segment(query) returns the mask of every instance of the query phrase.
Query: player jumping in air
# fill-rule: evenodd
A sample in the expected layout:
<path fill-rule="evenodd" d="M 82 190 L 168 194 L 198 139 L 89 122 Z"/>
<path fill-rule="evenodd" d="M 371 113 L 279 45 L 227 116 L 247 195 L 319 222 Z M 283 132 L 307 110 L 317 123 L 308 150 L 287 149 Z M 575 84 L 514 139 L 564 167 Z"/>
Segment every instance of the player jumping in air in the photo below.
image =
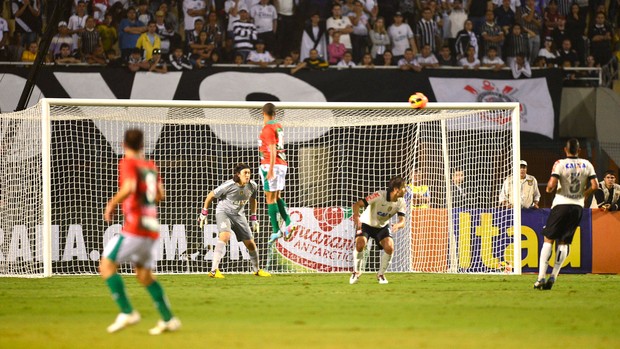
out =
<path fill-rule="evenodd" d="M 217 197 L 218 203 L 216 210 L 216 221 L 219 233 L 219 237 L 214 249 L 211 272 L 207 275 L 213 278 L 224 278 L 219 269 L 219 264 L 226 251 L 226 244 L 230 239 L 231 233 L 235 233 L 237 240 L 243 241 L 249 252 L 253 273 L 257 276 L 268 277 L 272 275 L 259 268 L 259 258 L 257 248 L 252 233 L 258 233 L 259 225 L 256 214 L 257 208 L 257 184 L 250 179 L 251 173 L 249 166 L 245 164 L 237 164 L 234 169 L 233 179 L 228 180 L 209 193 L 205 200 L 199 219 L 201 230 L 204 226 L 211 202 Z M 244 206 L 249 200 L 250 206 L 250 225 L 244 213 Z"/>
<path fill-rule="evenodd" d="M 569 139 L 564 148 L 566 158 L 555 162 L 546 189 L 546 193 L 551 193 L 558 188 L 552 204 L 552 208 L 542 233 L 544 237 L 544 242 L 540 252 L 538 280 L 534 284 L 535 289 L 551 290 L 569 251 L 569 246 L 573 239 L 574 234 L 581 221 L 584 202 L 584 198 L 588 196 L 598 188 L 598 181 L 592 164 L 587 160 L 578 158 L 580 147 L 577 139 Z M 554 241 L 557 242 L 556 258 L 551 276 L 545 280 Z"/>
<path fill-rule="evenodd" d="M 352 207 L 354 224 L 356 229 L 354 257 L 354 271 L 349 279 L 351 285 L 357 283 L 362 272 L 362 266 L 364 258 L 364 249 L 370 236 L 374 239 L 378 248 L 383 249 L 383 252 L 380 258 L 380 267 L 377 276 L 379 284 L 387 284 L 388 282 L 384 275 L 390 264 L 394 250 L 394 243 L 391 235 L 391 231 L 397 231 L 401 229 L 405 226 L 405 215 L 406 205 L 403 197 L 406 191 L 406 185 L 405 180 L 401 177 L 394 177 L 389 182 L 387 190 L 380 190 L 369 195 L 366 198 L 358 200 Z M 390 227 L 390 218 L 397 214 L 399 218 L 398 222 Z M 360 218 L 360 209 L 365 208 L 363 212 Z"/>
<path fill-rule="evenodd" d="M 281 125 L 275 120 L 276 112 L 275 105 L 271 103 L 266 103 L 262 109 L 264 123 L 259 140 L 259 150 L 261 158 L 261 162 L 259 171 L 265 194 L 270 221 L 272 228 L 272 234 L 269 242 L 272 243 L 280 237 L 283 236 L 285 240 L 290 240 L 296 229 L 296 227 L 292 225 L 285 201 L 281 197 L 281 192 L 284 188 L 285 184 L 285 179 L 288 167 L 284 148 L 283 129 Z M 286 224 L 284 227 L 280 228 L 277 217 L 278 212 Z"/>
<path fill-rule="evenodd" d="M 120 263 L 130 261 L 134 264 L 138 281 L 145 287 L 151 296 L 162 319 L 148 332 L 154 336 L 167 331 L 176 331 L 181 327 L 181 323 L 172 313 L 163 289 L 154 278 L 151 270 L 154 262 L 152 251 L 159 236 L 159 224 L 157 214 L 157 205 L 165 196 L 163 185 L 157 167 L 153 161 L 145 159 L 143 151 L 144 139 L 142 130 L 133 129 L 125 132 L 123 145 L 125 153 L 119 164 L 119 191 L 108 201 L 104 214 L 105 221 L 111 222 L 118 204 L 122 202 L 122 209 L 125 219 L 121 233 L 113 237 L 106 246 L 100 264 L 100 272 L 111 291 L 113 298 L 121 310 L 114 323 L 107 327 L 107 332 L 112 333 L 134 324 L 140 320 L 140 314 L 134 310 L 127 297 L 122 279 L 117 270 Z"/>

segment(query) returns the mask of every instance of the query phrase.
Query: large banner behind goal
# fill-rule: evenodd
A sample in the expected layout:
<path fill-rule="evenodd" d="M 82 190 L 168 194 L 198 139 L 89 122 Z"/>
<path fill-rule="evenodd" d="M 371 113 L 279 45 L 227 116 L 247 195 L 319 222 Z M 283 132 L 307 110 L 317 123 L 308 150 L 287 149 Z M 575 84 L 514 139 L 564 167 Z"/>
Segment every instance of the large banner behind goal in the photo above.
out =
<path fill-rule="evenodd" d="M 520 210 L 499 206 L 497 198 L 505 178 L 518 174 L 518 103 L 431 104 L 424 110 L 411 109 L 406 103 L 279 103 L 277 119 L 283 126 L 289 167 L 284 195 L 298 230 L 292 239 L 269 245 L 269 222 L 263 192 L 259 193 L 259 219 L 262 231 L 255 235 L 262 267 L 277 272 L 351 272 L 354 232 L 350 210 L 354 202 L 386 187 L 390 177 L 403 176 L 407 181 L 407 227 L 392 233 L 397 247 L 390 271 L 493 273 L 506 271 L 519 272 L 520 255 L 514 261 L 514 251 L 520 251 L 520 234 L 512 229 L 520 224 Z M 155 252 L 157 273 L 207 273 L 218 232 L 212 212 L 203 231 L 196 220 L 206 194 L 231 177 L 233 167 L 242 161 L 251 167 L 253 179 L 258 182 L 258 137 L 262 124 L 261 103 L 76 100 L 51 99 L 20 113 L 2 114 L 2 144 L 0 180 L 0 275 L 94 274 L 106 242 L 121 230 L 122 216 L 110 225 L 101 219 L 106 202 L 118 188 L 117 167 L 122 154 L 122 136 L 126 129 L 136 127 L 145 130 L 145 154 L 158 164 L 168 196 L 160 206 L 160 240 Z M 226 273 L 248 272 L 250 268 L 249 255 L 244 245 L 233 237 L 219 269 Z M 366 271 L 377 269 L 378 247 L 370 244 Z"/>

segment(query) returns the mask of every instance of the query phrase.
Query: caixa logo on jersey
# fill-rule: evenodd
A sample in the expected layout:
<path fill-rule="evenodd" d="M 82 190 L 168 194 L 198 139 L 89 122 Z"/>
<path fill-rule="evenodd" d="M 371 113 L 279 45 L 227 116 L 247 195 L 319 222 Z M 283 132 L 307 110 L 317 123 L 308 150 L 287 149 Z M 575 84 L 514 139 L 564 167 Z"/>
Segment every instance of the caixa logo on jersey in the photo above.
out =
<path fill-rule="evenodd" d="M 463 88 L 468 92 L 474 95 L 477 102 L 486 102 L 490 103 L 505 102 L 519 102 L 521 122 L 527 122 L 527 111 L 526 106 L 517 99 L 515 95 L 518 89 L 508 84 L 501 89 L 492 82 L 488 80 L 483 80 L 481 85 L 478 90 L 473 86 L 468 84 Z M 500 124 L 504 124 L 510 121 L 510 117 L 507 117 L 500 114 L 490 113 L 482 115 L 485 119 L 496 122 Z"/>

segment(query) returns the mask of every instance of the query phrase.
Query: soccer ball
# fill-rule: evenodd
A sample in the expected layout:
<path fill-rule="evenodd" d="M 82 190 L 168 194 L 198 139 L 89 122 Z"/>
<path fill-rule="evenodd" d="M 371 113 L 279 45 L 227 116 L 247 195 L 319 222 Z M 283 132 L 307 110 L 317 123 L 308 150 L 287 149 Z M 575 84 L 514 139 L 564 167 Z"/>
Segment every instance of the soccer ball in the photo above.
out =
<path fill-rule="evenodd" d="M 428 98 L 423 94 L 419 92 L 416 92 L 418 93 L 412 94 L 409 98 L 409 104 L 410 102 L 412 108 L 419 109 L 424 108 L 428 102 Z"/>
<path fill-rule="evenodd" d="M 505 261 L 501 261 L 498 265 L 498 269 L 506 274 L 510 274 L 512 271 L 512 266 L 510 263 L 510 262 Z"/>

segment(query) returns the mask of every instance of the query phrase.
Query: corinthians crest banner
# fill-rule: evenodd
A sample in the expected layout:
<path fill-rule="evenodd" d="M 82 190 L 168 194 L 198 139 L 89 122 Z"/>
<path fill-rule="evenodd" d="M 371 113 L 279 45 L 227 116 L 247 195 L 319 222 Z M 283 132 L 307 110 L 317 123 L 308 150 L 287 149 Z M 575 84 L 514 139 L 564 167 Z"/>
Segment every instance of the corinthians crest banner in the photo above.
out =
<path fill-rule="evenodd" d="M 552 99 L 545 78 L 538 78 L 514 80 L 507 80 L 460 78 L 437 78 L 431 77 L 429 80 L 437 102 L 520 102 L 521 131 L 538 133 L 553 139 L 554 125 L 554 111 Z M 499 120 L 490 120 L 489 123 L 495 123 L 499 126 L 503 122 Z"/>

